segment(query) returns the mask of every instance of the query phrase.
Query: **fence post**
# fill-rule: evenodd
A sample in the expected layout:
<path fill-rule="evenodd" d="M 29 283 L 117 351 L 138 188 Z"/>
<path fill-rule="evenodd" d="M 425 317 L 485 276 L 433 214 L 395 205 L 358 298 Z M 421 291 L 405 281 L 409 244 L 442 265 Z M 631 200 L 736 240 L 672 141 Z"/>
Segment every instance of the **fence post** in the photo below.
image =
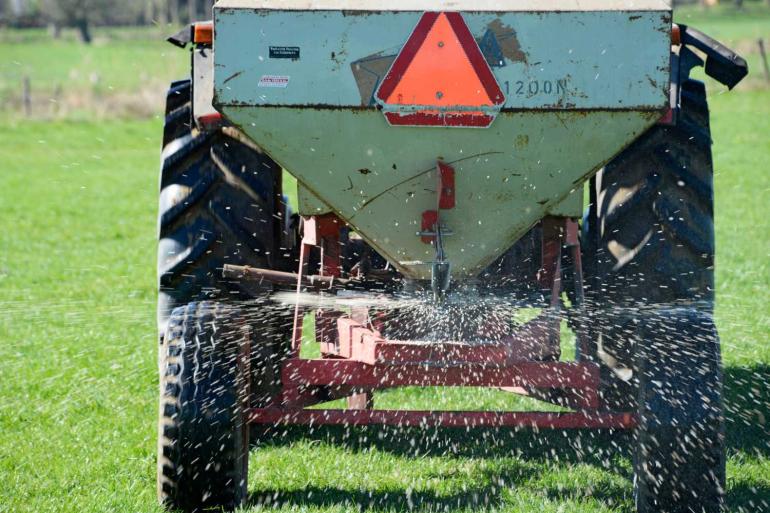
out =
<path fill-rule="evenodd" d="M 31 99 L 31 84 L 29 76 L 25 75 L 23 78 L 22 91 L 22 96 L 23 106 L 24 112 L 27 117 L 31 117 L 32 104 Z"/>
<path fill-rule="evenodd" d="M 767 82 L 770 82 L 770 68 L 768 67 L 768 63 L 764 45 L 764 42 L 762 38 L 759 38 L 758 43 L 760 54 L 761 59 L 763 64 L 765 78 Z"/>

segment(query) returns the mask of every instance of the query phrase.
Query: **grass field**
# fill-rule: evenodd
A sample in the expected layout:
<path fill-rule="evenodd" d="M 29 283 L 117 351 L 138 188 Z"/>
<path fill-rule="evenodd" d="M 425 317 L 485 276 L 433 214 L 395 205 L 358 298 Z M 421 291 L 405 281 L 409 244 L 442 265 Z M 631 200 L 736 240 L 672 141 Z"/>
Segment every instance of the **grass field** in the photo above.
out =
<path fill-rule="evenodd" d="M 17 112 L 22 110 L 22 86 L 24 78 L 28 78 L 31 90 L 32 110 L 34 118 L 56 118 L 81 119 L 150 116 L 157 112 L 167 85 L 171 80 L 185 75 L 189 67 L 189 55 L 164 41 L 165 37 L 177 30 L 171 27 L 144 28 L 96 29 L 93 44 L 87 46 L 79 43 L 74 33 L 65 32 L 61 40 L 53 41 L 44 30 L 0 30 L 0 109 Z"/>
<path fill-rule="evenodd" d="M 89 120 L 95 114 L 86 108 L 54 120 L 24 120 L 7 110 L 0 125 L 0 311 L 0 512 L 160 512 L 155 503 L 155 431 L 157 388 L 155 316 L 155 255 L 158 149 L 161 126 L 159 119 Z M 424 433 L 368 429 L 349 432 L 340 430 L 290 431 L 277 443 L 251 453 L 250 511 L 380 511 L 630 512 L 632 508 L 628 442 L 625 436 L 567 433 Z M 728 423 L 728 500 L 731 512 L 770 512 L 770 312 L 768 308 L 770 188 L 770 89 L 755 80 L 732 94 L 710 82 L 716 177 L 717 279 L 717 318 L 724 350 Z M 2 34 L 0 53 L 13 48 L 15 61 L 38 71 L 53 60 L 46 51 L 63 57 L 46 72 L 49 83 L 69 74 L 72 63 L 91 53 L 107 83 L 140 83 L 116 63 L 133 63 L 134 56 L 97 48 L 74 52 L 65 40 L 52 48 L 37 35 Z M 717 21 L 688 10 L 689 23 L 748 47 L 751 39 L 770 32 L 770 15 L 765 10 L 739 15 L 725 11 Z M 428 395 L 384 393 L 377 406 L 400 404 L 408 408 L 455 401 L 456 396 L 434 391 Z M 179 76 L 164 53 L 166 46 L 149 42 L 139 58 L 161 74 Z M 119 46 L 137 36 L 129 32 L 115 34 L 104 47 Z M 0 59 L 1 80 L 11 82 L 7 60 Z"/>

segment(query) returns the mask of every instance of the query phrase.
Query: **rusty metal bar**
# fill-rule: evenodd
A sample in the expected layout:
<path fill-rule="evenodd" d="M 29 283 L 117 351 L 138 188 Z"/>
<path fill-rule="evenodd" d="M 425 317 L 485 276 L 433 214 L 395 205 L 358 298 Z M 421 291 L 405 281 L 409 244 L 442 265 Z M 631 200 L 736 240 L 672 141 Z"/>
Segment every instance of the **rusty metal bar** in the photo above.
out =
<path fill-rule="evenodd" d="M 281 285 L 296 285 L 300 275 L 296 273 L 286 272 L 254 267 L 225 264 L 223 270 L 224 278 L 238 279 L 246 281 L 265 282 Z M 301 285 L 317 289 L 331 289 L 336 285 L 343 286 L 351 280 L 338 278 L 332 276 L 310 275 L 302 275 Z"/>
<path fill-rule="evenodd" d="M 379 288 L 386 282 L 397 278 L 396 274 L 390 271 L 372 270 L 366 276 L 358 278 L 341 278 L 329 275 L 302 275 L 301 286 L 317 290 L 333 290 L 353 287 L 368 288 Z M 225 278 L 256 282 L 265 282 L 278 285 L 296 286 L 299 275 L 294 273 L 254 267 L 229 264 L 225 264 L 223 268 L 223 274 Z"/>

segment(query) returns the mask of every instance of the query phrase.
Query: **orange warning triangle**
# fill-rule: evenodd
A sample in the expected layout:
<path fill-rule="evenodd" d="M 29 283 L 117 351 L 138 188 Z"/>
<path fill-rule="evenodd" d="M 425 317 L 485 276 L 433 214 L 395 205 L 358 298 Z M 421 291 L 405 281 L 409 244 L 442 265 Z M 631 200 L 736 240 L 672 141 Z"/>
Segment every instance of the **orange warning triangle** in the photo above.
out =
<path fill-rule="evenodd" d="M 497 109 L 504 103 L 504 96 L 477 44 L 460 14 L 456 12 L 427 12 L 421 18 L 417 26 L 390 69 L 375 95 L 385 108 L 388 119 L 393 123 L 395 117 L 392 112 L 401 110 L 399 106 L 431 107 L 429 111 L 411 111 L 400 116 L 409 118 L 411 122 L 394 124 L 436 124 L 460 126 L 479 126 L 488 125 L 494 117 L 479 111 L 471 112 L 468 107 L 488 108 Z M 461 120 L 469 115 L 477 118 L 468 125 Z M 480 116 L 491 119 L 479 124 Z M 424 122 L 412 123 L 416 119 Z M 447 124 L 449 118 L 455 121 Z"/>

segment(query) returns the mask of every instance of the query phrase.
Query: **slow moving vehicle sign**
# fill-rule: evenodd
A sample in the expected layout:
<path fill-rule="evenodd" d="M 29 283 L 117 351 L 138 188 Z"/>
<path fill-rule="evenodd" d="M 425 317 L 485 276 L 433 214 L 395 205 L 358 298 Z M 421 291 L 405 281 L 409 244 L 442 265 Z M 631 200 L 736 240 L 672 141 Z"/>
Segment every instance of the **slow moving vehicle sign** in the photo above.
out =
<path fill-rule="evenodd" d="M 421 18 L 412 34 L 397 57 L 374 96 L 381 105 L 390 125 L 461 127 L 489 127 L 506 99 L 488 64 L 460 13 L 454 12 L 426 12 Z"/>

